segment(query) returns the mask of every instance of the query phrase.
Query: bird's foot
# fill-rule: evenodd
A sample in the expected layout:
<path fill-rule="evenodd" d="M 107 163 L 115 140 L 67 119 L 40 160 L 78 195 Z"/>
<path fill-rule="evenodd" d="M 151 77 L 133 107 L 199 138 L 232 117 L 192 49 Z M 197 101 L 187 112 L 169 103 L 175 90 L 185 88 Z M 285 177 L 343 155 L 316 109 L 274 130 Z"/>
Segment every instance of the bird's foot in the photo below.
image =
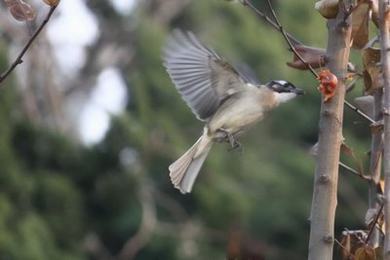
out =
<path fill-rule="evenodd" d="M 242 152 L 242 145 L 236 140 L 235 136 L 225 129 L 221 128 L 217 130 L 219 131 L 219 132 L 224 134 L 223 139 L 225 141 L 229 143 L 231 147 L 229 150 L 230 151 L 234 150 L 239 149 L 240 152 Z M 219 140 L 221 140 L 220 138 Z"/>
<path fill-rule="evenodd" d="M 241 154 L 243 150 L 241 143 L 237 142 L 239 141 L 234 140 L 233 143 L 230 143 L 231 146 L 228 151 L 238 150 Z"/>

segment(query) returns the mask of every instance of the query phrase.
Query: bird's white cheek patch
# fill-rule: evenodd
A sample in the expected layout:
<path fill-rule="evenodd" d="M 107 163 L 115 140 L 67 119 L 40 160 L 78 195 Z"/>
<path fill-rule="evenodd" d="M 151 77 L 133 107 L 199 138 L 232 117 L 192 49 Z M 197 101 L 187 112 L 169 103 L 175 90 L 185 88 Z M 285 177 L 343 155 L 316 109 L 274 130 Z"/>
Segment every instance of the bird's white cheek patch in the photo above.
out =
<path fill-rule="evenodd" d="M 296 94 L 294 93 L 275 93 L 274 96 L 275 94 L 276 101 L 280 103 L 284 103 L 296 97 Z"/>

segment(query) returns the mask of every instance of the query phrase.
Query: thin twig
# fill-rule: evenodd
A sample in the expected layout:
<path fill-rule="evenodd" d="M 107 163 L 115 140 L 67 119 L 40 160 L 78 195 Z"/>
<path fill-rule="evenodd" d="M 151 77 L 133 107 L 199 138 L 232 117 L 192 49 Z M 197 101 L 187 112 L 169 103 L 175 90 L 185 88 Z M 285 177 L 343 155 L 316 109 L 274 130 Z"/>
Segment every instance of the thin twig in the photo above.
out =
<path fill-rule="evenodd" d="M 343 168 L 349 172 L 363 179 L 364 180 L 371 182 L 372 181 L 371 177 L 361 174 L 360 172 L 353 168 L 349 166 L 342 162 L 339 162 L 339 166 Z"/>
<path fill-rule="evenodd" d="M 23 57 L 33 42 L 34 41 L 45 26 L 47 24 L 58 5 L 53 5 L 50 9 L 47 15 L 35 32 L 31 37 L 22 50 L 15 60 L 11 65 L 5 72 L 0 75 L 0 83 L 2 83 L 16 67 L 17 66 L 23 62 Z"/>
<path fill-rule="evenodd" d="M 379 209 L 378 213 L 376 215 L 373 223 L 371 227 L 370 228 L 370 229 L 365 240 L 365 244 L 367 244 L 369 241 L 371 235 L 376 226 L 384 207 L 384 203 L 382 203 L 380 208 Z"/>
<path fill-rule="evenodd" d="M 354 111 L 361 116 L 366 119 L 373 124 L 377 122 L 370 117 L 355 106 L 350 103 L 348 102 L 350 101 L 344 100 L 344 104 L 352 110 Z"/>
<path fill-rule="evenodd" d="M 339 240 L 335 238 L 334 241 L 343 249 L 347 251 L 347 248 L 346 250 L 345 245 L 344 247 L 340 241 L 337 241 Z"/>
<path fill-rule="evenodd" d="M 343 245 L 342 244 L 342 243 L 335 238 L 334 241 L 346 252 L 348 257 L 353 256 L 347 248 Z"/>
<path fill-rule="evenodd" d="M 281 30 L 279 26 L 271 19 L 264 13 L 258 9 L 248 0 L 242 0 L 243 5 L 245 6 L 249 6 L 251 10 L 255 12 L 255 14 L 269 24 L 275 29 L 280 32 L 281 32 Z M 302 44 L 301 42 L 297 40 L 297 39 L 287 32 L 286 33 L 290 40 L 294 42 L 296 44 Z"/>
<path fill-rule="evenodd" d="M 292 42 L 296 43 L 301 44 L 301 43 L 285 31 L 283 27 L 277 17 L 274 9 L 271 4 L 269 0 L 267 0 L 268 5 L 274 18 L 275 22 L 271 19 L 265 14 L 259 10 L 252 4 L 250 0 L 243 0 L 243 4 L 250 7 L 259 17 L 263 19 L 280 32 L 281 32 L 291 50 L 310 71 L 317 80 L 318 78 L 318 74 L 308 62 L 304 60 L 302 56 L 298 53 Z M 375 121 L 359 109 L 350 103 L 346 99 L 344 102 L 346 106 L 370 122 L 375 124 Z"/>
<path fill-rule="evenodd" d="M 339 164 L 341 167 L 356 175 L 361 176 L 361 174 L 356 170 L 340 161 Z"/>
<path fill-rule="evenodd" d="M 279 20 L 271 3 L 270 0 L 267 0 L 267 2 L 268 6 L 277 25 L 280 31 L 285 39 L 291 50 L 299 59 L 302 63 L 304 63 L 316 79 L 317 78 L 319 77 L 317 73 L 310 64 L 305 61 L 301 55 L 297 51 L 284 30 L 284 29 Z"/>

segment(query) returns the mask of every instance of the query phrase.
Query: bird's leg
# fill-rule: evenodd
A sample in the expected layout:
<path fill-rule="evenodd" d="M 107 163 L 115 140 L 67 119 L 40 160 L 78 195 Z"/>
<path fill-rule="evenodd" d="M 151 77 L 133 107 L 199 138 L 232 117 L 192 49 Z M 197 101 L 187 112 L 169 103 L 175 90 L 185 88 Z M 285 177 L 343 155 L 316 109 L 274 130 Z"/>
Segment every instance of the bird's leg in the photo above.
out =
<path fill-rule="evenodd" d="M 218 129 L 215 133 L 213 138 L 216 142 L 221 143 L 227 141 L 227 135 L 228 135 L 226 131 L 224 130 Z"/>
<path fill-rule="evenodd" d="M 225 140 L 231 145 L 231 149 L 229 150 L 234 150 L 238 148 L 241 148 L 241 144 L 237 141 L 233 134 L 230 133 L 230 132 L 223 128 L 219 128 L 218 131 L 224 134 L 224 140 Z"/>
<path fill-rule="evenodd" d="M 228 140 L 231 146 L 231 150 L 240 149 L 241 149 L 241 145 L 232 134 L 230 134 L 226 137 L 228 137 Z"/>

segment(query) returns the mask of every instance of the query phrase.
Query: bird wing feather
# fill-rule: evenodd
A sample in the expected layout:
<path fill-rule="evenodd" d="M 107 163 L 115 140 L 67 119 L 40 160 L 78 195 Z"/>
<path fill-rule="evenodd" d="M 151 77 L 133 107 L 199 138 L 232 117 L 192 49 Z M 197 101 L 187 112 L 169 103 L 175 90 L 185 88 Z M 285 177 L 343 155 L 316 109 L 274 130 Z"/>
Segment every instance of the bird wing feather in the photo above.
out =
<path fill-rule="evenodd" d="M 189 32 L 185 33 L 179 30 L 175 30 L 170 37 L 164 50 L 163 60 L 167 71 L 183 99 L 191 109 L 198 119 L 205 121 L 215 113 L 223 100 L 236 93 L 245 90 L 246 81 L 235 68 L 215 52 L 204 45 L 199 41 L 193 33 Z"/>

